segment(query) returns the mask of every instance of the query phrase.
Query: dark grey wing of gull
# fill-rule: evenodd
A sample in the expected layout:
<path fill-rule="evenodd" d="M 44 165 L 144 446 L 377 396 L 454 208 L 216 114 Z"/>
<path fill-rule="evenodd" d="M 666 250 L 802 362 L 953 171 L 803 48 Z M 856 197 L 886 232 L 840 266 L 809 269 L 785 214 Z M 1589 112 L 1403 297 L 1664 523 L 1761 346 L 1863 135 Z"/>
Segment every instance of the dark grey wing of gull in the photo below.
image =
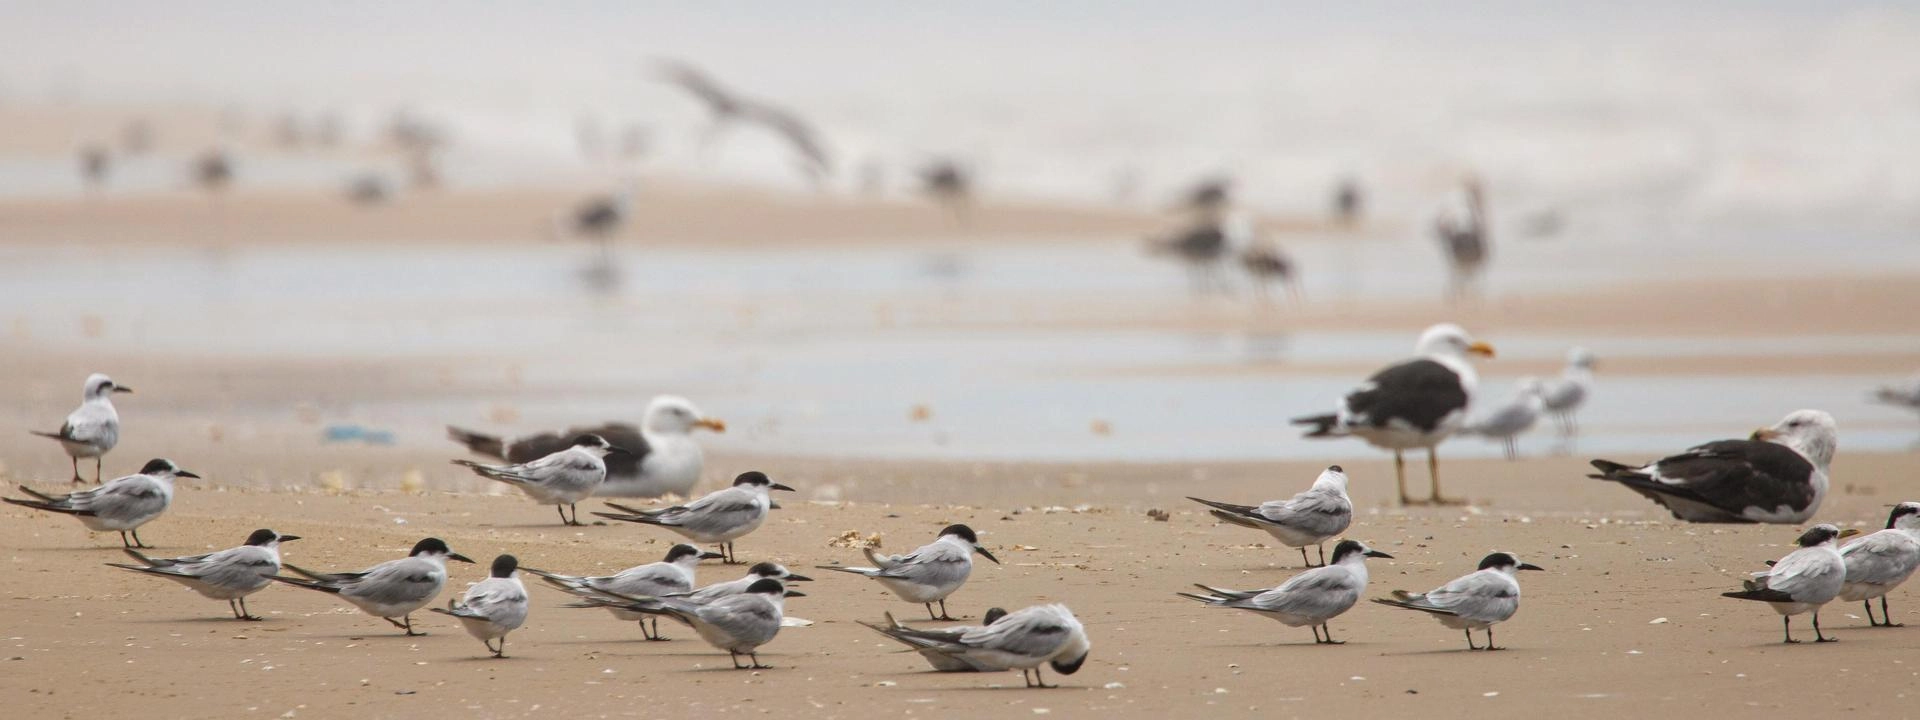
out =
<path fill-rule="evenodd" d="M 1350 417 L 1348 425 L 1386 429 L 1396 419 L 1422 432 L 1430 432 L 1439 427 L 1444 418 L 1465 408 L 1469 398 L 1458 374 L 1443 364 L 1429 359 L 1418 359 L 1394 365 L 1378 372 L 1358 389 L 1346 396 L 1344 401 Z"/>
<path fill-rule="evenodd" d="M 1603 460 L 1591 461 L 1601 473 L 1589 477 L 1617 482 L 1670 509 L 1676 518 L 1699 522 L 1755 523 L 1742 513 L 1752 507 L 1771 512 L 1784 505 L 1798 512 L 1807 509 L 1817 498 L 1811 480 L 1816 470 L 1810 461 L 1792 449 L 1774 442 L 1749 440 L 1724 440 L 1711 442 L 1653 463 L 1650 472 Z M 1717 510 L 1717 514 L 1685 516 L 1675 505 L 1676 500 Z"/>
<path fill-rule="evenodd" d="M 742 105 L 744 117 L 764 126 L 784 139 L 804 161 L 803 167 L 816 181 L 831 173 L 833 164 L 830 156 L 813 128 L 789 110 L 757 102 Z"/>
<path fill-rule="evenodd" d="M 740 101 L 736 95 L 722 86 L 708 74 L 689 64 L 683 62 L 664 60 L 658 62 L 659 71 L 663 79 L 687 92 L 703 103 L 717 119 L 737 116 L 742 110 Z"/>

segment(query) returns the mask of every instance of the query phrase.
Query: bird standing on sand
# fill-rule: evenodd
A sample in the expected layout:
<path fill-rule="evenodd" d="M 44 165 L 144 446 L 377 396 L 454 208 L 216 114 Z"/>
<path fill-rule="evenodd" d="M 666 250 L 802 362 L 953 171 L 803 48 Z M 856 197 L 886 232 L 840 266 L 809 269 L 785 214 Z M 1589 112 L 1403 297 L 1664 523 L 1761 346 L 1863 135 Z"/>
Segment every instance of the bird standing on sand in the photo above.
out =
<path fill-rule="evenodd" d="M 556 216 L 554 236 L 559 237 L 572 236 L 586 238 L 606 247 L 609 242 L 628 222 L 632 214 L 632 207 L 639 190 L 639 179 L 630 177 L 622 181 L 621 187 L 614 192 L 590 198 L 579 205 L 568 215 Z"/>
<path fill-rule="evenodd" d="M 1449 263 L 1449 299 L 1456 302 L 1479 293 L 1479 280 L 1489 256 L 1490 232 L 1483 186 L 1478 178 L 1470 177 L 1463 181 L 1465 202 L 1461 212 L 1441 214 L 1436 220 L 1435 232 Z"/>
<path fill-rule="evenodd" d="M 1799 548 L 1773 564 L 1769 570 L 1754 573 L 1754 579 L 1745 581 L 1745 590 L 1721 594 L 1729 598 L 1767 602 L 1782 616 L 1786 644 L 1798 643 L 1791 636 L 1791 616 L 1810 613 L 1818 643 L 1835 641 L 1822 634 L 1818 619 L 1819 608 L 1835 599 L 1841 591 L 1847 574 L 1845 562 L 1835 545 L 1837 540 L 1857 534 L 1855 529 L 1841 530 L 1832 524 L 1815 525 L 1795 541 Z"/>
<path fill-rule="evenodd" d="M 702 638 L 717 649 L 728 651 L 735 669 L 770 669 L 757 660 L 757 649 L 776 638 L 784 618 L 784 598 L 805 597 L 805 592 L 787 590 L 780 580 L 764 578 L 754 582 L 744 593 L 722 597 L 706 602 L 698 602 L 682 597 L 630 597 L 631 609 L 669 615 L 692 626 Z M 742 666 L 736 659 L 742 654 L 750 656 L 750 664 Z"/>
<path fill-rule="evenodd" d="M 91 531 L 119 531 L 124 547 L 146 549 L 137 532 L 140 527 L 157 518 L 170 507 L 176 478 L 200 478 L 197 474 L 182 469 L 169 460 L 157 458 L 148 462 L 138 474 L 122 477 L 89 490 L 63 495 L 44 494 L 22 485 L 20 489 L 35 499 L 0 498 L 8 503 L 25 507 L 72 515 Z"/>
<path fill-rule="evenodd" d="M 227 601 L 235 619 L 257 621 L 264 619 L 249 613 L 245 601 L 246 597 L 272 584 L 271 577 L 279 572 L 281 565 L 279 543 L 301 539 L 297 536 L 279 534 L 269 529 L 260 529 L 253 532 L 241 546 L 206 554 L 172 558 L 151 558 L 128 547 L 123 551 L 141 564 L 105 563 L 109 566 L 166 578 L 181 583 L 207 599 Z"/>
<path fill-rule="evenodd" d="M 1291 260 L 1277 245 L 1265 240 L 1255 240 L 1238 254 L 1242 270 L 1250 277 L 1257 296 L 1263 302 L 1271 302 L 1270 284 L 1278 283 L 1283 287 L 1289 299 L 1297 302 L 1300 298 L 1299 286 L 1294 277 L 1294 266 Z"/>
<path fill-rule="evenodd" d="M 695 428 L 724 432 L 727 424 L 705 415 L 685 398 L 664 395 L 653 399 L 646 410 L 642 426 L 616 422 L 569 428 L 563 433 L 550 432 L 510 439 L 448 426 L 449 436 L 476 454 L 516 463 L 530 462 L 568 448 L 572 439 L 583 434 L 594 434 L 629 452 L 606 457 L 607 479 L 594 491 L 595 496 L 652 498 L 667 495 L 687 496 L 700 479 L 704 463 L 703 451 L 690 435 Z"/>
<path fill-rule="evenodd" d="M 226 152 L 217 148 L 205 152 L 195 160 L 192 168 L 193 180 L 203 189 L 211 195 L 216 195 L 224 190 L 230 185 L 234 175 L 232 163 Z"/>
<path fill-rule="evenodd" d="M 1365 559 L 1371 557 L 1391 559 L 1392 555 L 1373 549 L 1358 541 L 1344 540 L 1336 545 L 1332 562 L 1302 572 L 1275 588 L 1246 591 L 1230 590 L 1197 584 L 1209 594 L 1175 593 L 1180 596 L 1200 601 L 1210 606 L 1245 610 L 1270 618 L 1290 627 L 1311 626 L 1317 644 L 1345 644 L 1332 638 L 1327 622 L 1351 609 L 1362 595 L 1369 580 Z"/>
<path fill-rule="evenodd" d="M 598 434 L 583 434 L 576 437 L 568 448 L 531 462 L 506 465 L 488 465 L 466 460 L 451 460 L 453 464 L 470 468 L 478 475 L 514 486 L 538 503 L 555 505 L 565 525 L 574 526 L 583 525 L 578 521 L 576 503 L 592 495 L 605 480 L 607 469 L 604 457 L 628 452 L 612 445 Z M 573 518 L 568 518 L 566 508 L 573 509 Z"/>
<path fill-rule="evenodd" d="M 1829 487 L 1829 470 L 1837 442 L 1837 429 L 1831 414 L 1816 410 L 1798 410 L 1771 427 L 1755 431 L 1749 439 L 1713 441 L 1637 468 L 1605 460 L 1590 461 L 1599 472 L 1588 477 L 1616 482 L 1666 507 L 1675 518 L 1691 522 L 1801 524 L 1817 512 Z"/>
<path fill-rule="evenodd" d="M 964 225 L 968 222 L 974 202 L 974 185 L 972 174 L 956 161 L 944 158 L 935 160 L 919 171 L 922 190 L 930 199 L 946 208 L 958 224 Z"/>
<path fill-rule="evenodd" d="M 1358 181 L 1352 178 L 1348 178 L 1341 181 L 1336 187 L 1333 210 L 1336 223 L 1344 227 L 1351 227 L 1359 224 L 1364 208 L 1363 193 Z"/>
<path fill-rule="evenodd" d="M 1920 503 L 1902 502 L 1890 512 L 1886 528 L 1848 544 L 1839 550 L 1846 567 L 1846 578 L 1838 597 L 1842 600 L 1863 602 L 1871 627 L 1898 627 L 1902 625 L 1891 621 L 1886 595 L 1910 578 L 1920 566 Z M 1874 621 L 1871 601 L 1874 597 L 1881 599 L 1881 621 Z"/>
<path fill-rule="evenodd" d="M 957 633 L 935 629 L 924 630 L 893 623 L 889 625 L 863 624 L 891 638 L 919 649 L 922 654 L 934 653 L 948 658 L 945 664 L 963 666 L 985 672 L 1020 669 L 1027 687 L 1053 688 L 1040 677 L 1040 666 L 1048 665 L 1061 675 L 1071 675 L 1079 671 L 1090 654 L 1091 644 L 1083 626 L 1064 604 L 1050 604 L 1030 607 L 1008 614 L 985 625 Z"/>
<path fill-rule="evenodd" d="M 483 642 L 495 658 L 504 658 L 505 636 L 524 625 L 529 609 L 529 597 L 523 584 L 516 574 L 518 562 L 514 555 L 502 554 L 493 561 L 489 578 L 473 584 L 457 602 L 450 599 L 447 608 L 430 608 L 432 612 L 449 615 L 461 621 L 468 633 Z M 500 643 L 497 649 L 492 643 L 496 640 Z"/>
<path fill-rule="evenodd" d="M 102 457 L 118 443 L 120 425 L 118 415 L 110 396 L 116 393 L 133 393 L 132 389 L 118 384 L 105 374 L 95 373 L 88 377 L 83 387 L 83 402 L 68 417 L 57 433 L 29 431 L 33 434 L 59 441 L 70 458 L 73 472 L 72 482 L 77 485 L 84 482 L 78 471 L 78 463 L 81 458 L 92 458 L 96 460 L 96 484 L 102 481 Z"/>
<path fill-rule="evenodd" d="M 1567 364 L 1559 378 L 1546 384 L 1541 394 L 1545 410 L 1552 414 L 1564 438 L 1570 439 L 1578 435 L 1577 412 L 1587 399 L 1593 382 L 1593 370 L 1596 360 L 1592 352 L 1583 347 L 1574 347 L 1568 351 Z"/>
<path fill-rule="evenodd" d="M 937 648 L 957 643 L 969 633 L 976 632 L 1008 615 L 1004 608 L 995 607 L 987 610 L 979 626 L 964 625 L 932 629 L 914 629 L 899 622 L 889 613 L 884 613 L 885 625 L 860 621 L 856 622 L 916 651 L 938 672 L 986 672 L 998 669 L 986 663 L 961 655 L 942 654 Z"/>
<path fill-rule="evenodd" d="M 698 563 L 704 559 L 716 559 L 724 557 L 718 553 L 704 552 L 689 544 L 675 544 L 661 561 L 632 567 L 610 576 L 569 576 L 531 568 L 524 569 L 582 601 L 567 607 L 601 607 L 609 610 L 617 619 L 639 623 L 645 638 L 652 641 L 667 640 L 659 633 L 656 615 L 650 632 L 647 623 L 650 618 L 644 613 L 624 609 L 626 602 L 620 597 L 674 595 L 691 591 L 695 583 Z"/>
<path fill-rule="evenodd" d="M 1315 545 L 1319 552 L 1321 566 L 1327 562 L 1323 542 L 1346 531 L 1352 520 L 1352 503 L 1347 493 L 1348 477 L 1340 466 L 1334 465 L 1325 469 L 1316 479 L 1310 488 L 1286 500 L 1267 501 L 1257 507 L 1232 504 L 1193 497 L 1187 498 L 1212 508 L 1209 512 L 1216 518 L 1226 523 L 1265 531 L 1286 546 L 1300 549 L 1304 567 L 1316 567 L 1307 557 L 1304 546 Z"/>
<path fill-rule="evenodd" d="M 1373 602 L 1389 606 L 1426 612 L 1446 627 L 1465 631 L 1470 650 L 1482 649 L 1473 643 L 1472 630 L 1484 630 L 1487 638 L 1486 650 L 1497 650 L 1492 637 L 1492 626 L 1511 618 L 1517 611 L 1520 599 L 1520 587 L 1515 576 L 1517 570 L 1543 570 L 1543 568 L 1518 561 L 1512 554 L 1497 552 L 1485 557 L 1475 572 L 1456 579 L 1439 588 L 1422 594 L 1394 591 L 1391 598 L 1374 598 Z"/>
<path fill-rule="evenodd" d="M 1448 504 L 1456 502 L 1441 495 L 1435 447 L 1464 426 L 1478 377 L 1468 359 L 1469 354 L 1492 358 L 1494 351 L 1490 345 L 1474 340 L 1464 329 L 1450 323 L 1435 325 L 1423 332 L 1414 347 L 1417 357 L 1380 370 L 1342 399 L 1336 412 L 1293 419 L 1293 424 L 1311 426 L 1305 438 L 1358 436 L 1372 445 L 1393 451 L 1399 500 L 1404 505 L 1415 504 L 1406 491 L 1403 451 L 1423 447 L 1427 452 L 1432 494 L 1425 504 Z"/>
<path fill-rule="evenodd" d="M 943 529 L 935 541 L 904 555 L 881 555 L 869 547 L 861 548 L 866 557 L 875 567 L 817 566 L 822 569 L 851 573 L 874 579 L 904 601 L 923 604 L 932 620 L 955 620 L 947 612 L 945 599 L 965 585 L 973 568 L 972 556 L 976 553 L 999 565 L 997 558 L 980 544 L 974 530 L 963 524 L 954 524 Z M 937 602 L 940 606 L 940 614 L 935 617 L 932 605 Z"/>
<path fill-rule="evenodd" d="M 283 562 L 283 567 L 305 578 L 274 575 L 272 579 L 286 584 L 336 595 L 366 613 L 383 619 L 411 636 L 426 635 L 411 628 L 410 614 L 430 604 L 445 585 L 447 578 L 446 562 L 450 559 L 472 564 L 471 559 L 454 552 L 441 539 L 428 537 L 415 544 L 407 557 L 384 562 L 362 571 L 342 573 L 317 573 Z"/>
<path fill-rule="evenodd" d="M 1510 461 L 1518 458 L 1517 441 L 1519 436 L 1531 430 L 1536 424 L 1545 407 L 1543 398 L 1544 386 L 1537 378 L 1523 377 L 1518 381 L 1516 395 L 1507 403 L 1498 407 L 1484 417 L 1468 426 L 1463 432 L 1502 441 L 1505 458 Z"/>
<path fill-rule="evenodd" d="M 614 520 L 661 526 L 697 542 L 719 545 L 728 565 L 740 563 L 733 551 L 733 541 L 754 531 L 763 523 L 771 508 L 770 490 L 793 491 L 793 488 L 772 481 L 762 472 L 750 471 L 737 476 L 732 487 L 716 491 L 690 503 L 657 510 L 639 509 L 607 502 L 620 513 L 594 512 L 597 516 Z"/>

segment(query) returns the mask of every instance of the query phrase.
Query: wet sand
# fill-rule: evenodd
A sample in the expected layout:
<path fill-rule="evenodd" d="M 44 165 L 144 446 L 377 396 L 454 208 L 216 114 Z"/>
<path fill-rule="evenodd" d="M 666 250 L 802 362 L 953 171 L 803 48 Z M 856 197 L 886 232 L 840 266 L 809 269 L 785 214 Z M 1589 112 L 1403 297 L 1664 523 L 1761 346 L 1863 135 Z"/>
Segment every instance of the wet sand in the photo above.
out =
<path fill-rule="evenodd" d="M 1822 624 L 1839 644 L 1779 645 L 1779 619 L 1767 608 L 1717 597 L 1763 561 L 1785 553 L 1795 528 L 1678 525 L 1632 494 L 1582 477 L 1578 458 L 1448 463 L 1449 491 L 1483 501 L 1474 507 L 1393 509 L 1382 503 L 1391 485 L 1385 461 L 1349 463 L 1360 513 L 1350 533 L 1397 556 L 1374 563 L 1369 595 L 1430 588 L 1470 569 L 1483 553 L 1502 548 L 1549 569 L 1524 575 L 1521 613 L 1495 630 L 1502 652 L 1467 653 L 1460 634 L 1403 611 L 1364 603 L 1331 625 L 1342 646 L 1312 646 L 1308 633 L 1248 615 L 1203 607 L 1171 595 L 1192 583 L 1265 588 L 1296 572 L 1300 557 L 1256 532 L 1216 524 L 1181 494 L 1252 501 L 1293 491 L 1312 477 L 1312 464 L 1087 465 L 878 463 L 731 456 L 715 458 L 709 480 L 746 467 L 761 467 L 810 496 L 833 484 L 859 503 L 788 501 L 767 526 L 738 544 L 745 558 L 777 560 L 797 568 L 859 559 L 856 550 L 828 545 L 845 531 L 880 534 L 887 549 L 914 547 L 947 522 L 971 523 L 1006 565 L 983 565 L 950 605 L 974 618 L 988 606 L 1068 602 L 1090 629 L 1092 660 L 1055 690 L 1024 690 L 1014 674 L 936 674 L 853 621 L 920 613 L 863 579 L 820 571 L 788 611 L 817 624 L 785 629 L 761 657 L 777 669 L 739 672 L 685 629 L 668 630 L 672 643 L 644 643 L 635 628 L 596 611 L 561 609 L 562 595 L 538 587 L 529 625 L 512 636 L 508 659 L 494 660 L 444 616 L 418 615 L 430 636 L 410 639 L 328 597 L 281 586 L 261 592 L 249 604 L 266 622 L 233 622 L 224 607 L 166 582 L 97 565 L 122 559 L 116 536 L 87 534 L 73 521 L 8 506 L 0 514 L 0 543 L 8 548 L 7 666 L 0 688 L 24 717 L 422 717 L 664 717 L 686 712 L 796 714 L 821 718 L 939 713 L 1151 717 L 1180 713 L 1306 717 L 1363 710 L 1367 715 L 1553 712 L 1573 718 L 1742 706 L 1791 717 L 1847 711 L 1890 717 L 1905 715 L 1915 629 L 1868 629 L 1857 605 L 1831 605 Z M 142 533 L 159 554 L 189 554 L 232 545 L 257 525 L 305 537 L 286 546 L 289 560 L 311 568 L 355 568 L 397 556 L 418 537 L 435 534 L 476 559 L 511 551 L 527 565 L 566 572 L 606 572 L 658 558 L 673 537 L 634 525 L 559 528 L 550 509 L 509 495 L 248 490 L 197 486 L 182 489 L 175 510 Z M 1825 519 L 1875 526 L 1890 502 L 1920 496 L 1920 458 L 1841 453 Z M 195 465 L 218 483 L 235 458 L 201 452 Z M 268 464 L 271 472 L 298 476 L 317 459 L 294 453 Z M 484 575 L 484 567 L 457 565 L 447 595 Z M 1911 589 L 1893 596 L 1895 618 L 1912 619 Z M 737 568 L 702 566 L 702 582 L 737 577 Z M 1170 522 L 1149 520 L 1148 508 L 1172 509 Z"/>

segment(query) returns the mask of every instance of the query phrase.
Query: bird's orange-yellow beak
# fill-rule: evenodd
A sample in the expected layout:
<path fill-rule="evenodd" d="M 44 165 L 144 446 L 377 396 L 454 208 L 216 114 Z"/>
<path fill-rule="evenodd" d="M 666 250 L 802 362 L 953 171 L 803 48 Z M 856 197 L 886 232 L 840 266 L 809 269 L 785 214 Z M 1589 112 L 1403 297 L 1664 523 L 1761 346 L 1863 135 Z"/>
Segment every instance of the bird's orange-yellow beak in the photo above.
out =
<path fill-rule="evenodd" d="M 1750 440 L 1757 441 L 1772 441 L 1780 436 L 1779 432 L 1771 428 L 1761 428 L 1754 431 L 1750 436 Z"/>
<path fill-rule="evenodd" d="M 1475 342 L 1467 347 L 1467 353 L 1478 355 L 1489 358 L 1495 357 L 1495 350 L 1493 346 L 1485 342 Z"/>
<path fill-rule="evenodd" d="M 1859 535 L 1861 531 L 1856 528 L 1847 528 L 1842 530 L 1837 537 L 1843 539 L 1854 536 Z"/>
<path fill-rule="evenodd" d="M 719 419 L 703 417 L 695 421 L 694 425 L 697 427 L 705 428 L 718 433 L 724 433 L 727 427 L 725 422 Z"/>

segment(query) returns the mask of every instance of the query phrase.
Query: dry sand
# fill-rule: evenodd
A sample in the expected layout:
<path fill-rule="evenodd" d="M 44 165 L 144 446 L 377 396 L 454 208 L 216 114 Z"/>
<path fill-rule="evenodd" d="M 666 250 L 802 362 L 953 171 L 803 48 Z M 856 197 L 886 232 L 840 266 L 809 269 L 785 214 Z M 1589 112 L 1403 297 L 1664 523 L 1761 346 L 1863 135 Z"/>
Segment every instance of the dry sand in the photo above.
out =
<path fill-rule="evenodd" d="M 1217 525 L 1179 495 L 1254 501 L 1292 491 L 1312 477 L 1313 464 L 1080 466 L 846 462 L 722 456 L 715 474 L 757 466 L 806 491 L 853 484 L 870 501 L 831 505 L 790 500 L 767 526 L 738 545 L 747 559 L 775 559 L 797 568 L 858 558 L 856 550 L 828 545 L 843 532 L 879 533 L 890 550 L 917 545 L 949 521 L 973 524 L 1006 565 L 984 565 L 951 605 L 974 618 L 987 607 L 1067 601 L 1089 627 L 1093 659 L 1058 690 L 1024 690 L 1014 674 L 937 674 L 852 621 L 919 612 L 855 576 L 820 577 L 788 609 L 817 625 L 785 629 L 762 657 L 777 669 L 741 672 L 682 628 L 670 643 L 645 643 L 633 627 L 595 611 L 560 609 L 561 595 L 537 588 L 532 618 L 497 661 L 444 616 L 420 615 L 431 636 L 410 639 L 326 596 L 277 586 L 250 603 L 265 623 L 226 620 L 227 608 L 168 583 L 97 565 L 121 559 L 115 536 L 89 535 L 71 520 L 10 507 L 0 514 L 0 544 L 8 547 L 4 695 L 19 717 L 558 717 L 676 717 L 692 713 L 824 717 L 943 714 L 1159 717 L 1202 711 L 1237 716 L 1537 713 L 1546 708 L 1569 718 L 1749 707 L 1785 717 L 1857 711 L 1874 718 L 1908 715 L 1915 629 L 1867 629 L 1856 605 L 1831 605 L 1824 624 L 1842 643 L 1781 646 L 1778 620 L 1767 608 L 1717 597 L 1763 561 L 1785 553 L 1794 528 L 1676 525 L 1630 493 L 1582 477 L 1578 458 L 1448 463 L 1451 492 L 1498 501 L 1467 508 L 1397 510 L 1381 506 L 1391 481 L 1384 461 L 1348 463 L 1362 510 L 1351 533 L 1397 556 L 1374 564 L 1373 594 L 1431 587 L 1466 571 L 1489 549 L 1506 549 L 1549 569 L 1524 575 L 1524 609 L 1495 632 L 1504 652 L 1467 653 L 1461 635 L 1410 613 L 1364 604 L 1332 624 L 1344 646 L 1312 646 L 1309 634 L 1241 613 L 1207 609 L 1171 595 L 1194 581 L 1234 587 L 1269 587 L 1297 571 L 1298 555 L 1249 530 Z M 288 546 L 288 559 L 313 568 L 354 568 L 397 556 L 418 537 L 435 534 L 476 559 L 511 551 L 529 565 L 568 572 L 605 572 L 658 558 L 673 537 L 640 526 L 558 527 L 550 510 L 509 495 L 275 492 L 187 487 L 172 512 L 142 534 L 163 553 L 186 554 L 232 545 L 257 525 L 306 537 Z M 1842 454 L 1824 519 L 1877 525 L 1888 502 L 1920 496 L 1920 457 Z M 454 588 L 484 576 L 484 566 L 456 566 Z M 1912 619 L 1911 590 L 1893 597 L 1895 617 Z M 736 568 L 702 566 L 703 582 L 738 576 Z M 199 461 L 216 480 L 229 459 L 217 454 Z M 1153 507 L 1174 510 L 1168 523 L 1146 518 Z M 1092 501 L 1079 510 L 1027 506 Z M 310 457 L 283 459 L 292 474 Z"/>

